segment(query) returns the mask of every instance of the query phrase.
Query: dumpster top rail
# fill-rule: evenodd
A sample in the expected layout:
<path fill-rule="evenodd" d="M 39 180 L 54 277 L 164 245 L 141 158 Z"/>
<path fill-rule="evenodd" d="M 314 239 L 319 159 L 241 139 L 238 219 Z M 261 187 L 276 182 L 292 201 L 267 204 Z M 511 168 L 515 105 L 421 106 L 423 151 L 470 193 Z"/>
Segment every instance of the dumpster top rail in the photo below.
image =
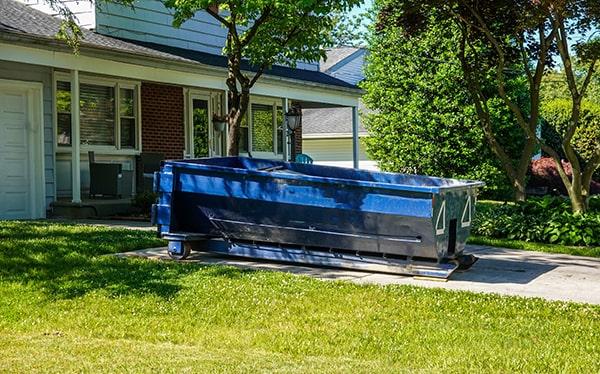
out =
<path fill-rule="evenodd" d="M 216 158 L 205 158 L 185 160 L 166 160 L 163 165 L 190 170 L 198 170 L 220 172 L 241 175 L 251 175 L 276 177 L 282 179 L 297 180 L 300 174 L 302 180 L 320 183 L 337 183 L 365 187 L 429 193 L 436 193 L 446 190 L 460 190 L 480 187 L 485 184 L 479 181 L 463 180 L 416 175 L 379 172 L 330 166 L 293 163 L 271 160 L 242 157 L 220 157 Z"/>

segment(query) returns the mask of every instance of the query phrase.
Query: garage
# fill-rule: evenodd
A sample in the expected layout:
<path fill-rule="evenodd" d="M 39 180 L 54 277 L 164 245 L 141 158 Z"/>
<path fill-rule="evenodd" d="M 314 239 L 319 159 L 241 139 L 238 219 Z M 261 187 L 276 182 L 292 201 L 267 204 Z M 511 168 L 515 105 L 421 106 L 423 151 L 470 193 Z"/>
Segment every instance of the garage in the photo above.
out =
<path fill-rule="evenodd" d="M 44 216 L 44 181 L 43 150 L 42 105 L 42 83 L 23 82 L 0 80 L 0 219 L 22 219 L 39 218 Z"/>

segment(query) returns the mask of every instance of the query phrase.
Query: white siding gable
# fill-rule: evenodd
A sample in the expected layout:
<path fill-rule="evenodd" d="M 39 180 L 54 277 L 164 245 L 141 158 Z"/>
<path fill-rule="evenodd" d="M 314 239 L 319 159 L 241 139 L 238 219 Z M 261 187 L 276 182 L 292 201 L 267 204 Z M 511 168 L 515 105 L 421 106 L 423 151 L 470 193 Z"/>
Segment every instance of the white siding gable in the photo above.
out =
<path fill-rule="evenodd" d="M 364 79 L 364 73 L 363 69 L 366 53 L 366 49 L 358 49 L 356 52 L 332 66 L 326 71 L 327 74 L 344 81 L 355 85 Z"/>

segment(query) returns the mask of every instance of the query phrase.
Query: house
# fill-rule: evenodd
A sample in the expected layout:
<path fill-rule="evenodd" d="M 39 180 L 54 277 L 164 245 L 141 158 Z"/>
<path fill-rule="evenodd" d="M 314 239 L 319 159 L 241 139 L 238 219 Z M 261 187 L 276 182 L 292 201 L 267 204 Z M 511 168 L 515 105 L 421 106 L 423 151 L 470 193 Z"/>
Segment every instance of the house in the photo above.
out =
<path fill-rule="evenodd" d="M 302 142 L 303 152 L 309 155 L 316 163 L 334 166 L 357 167 L 364 169 L 378 170 L 376 162 L 369 159 L 363 141 L 358 141 L 357 157 L 358 165 L 354 164 L 355 154 L 352 121 L 352 112 L 351 108 L 335 107 L 328 108 L 308 109 L 303 111 L 302 125 L 303 123 Z M 321 62 L 319 67 L 321 72 L 356 86 L 364 78 L 363 67 L 367 49 L 352 47 L 339 47 L 328 50 L 326 60 Z M 369 135 L 364 127 L 359 125 L 357 133 L 359 139 Z M 359 108 L 361 113 L 368 111 L 360 101 Z"/>
<path fill-rule="evenodd" d="M 0 218 L 40 218 L 62 207 L 98 209 L 98 199 L 90 199 L 90 174 L 88 152 L 92 151 L 96 162 L 115 164 L 130 175 L 136 175 L 137 157 L 146 153 L 160 154 L 169 159 L 224 155 L 227 131 L 212 125 L 213 116 L 226 113 L 226 59 L 221 53 L 226 33 L 207 13 L 200 13 L 178 29 L 171 27 L 172 16 L 159 0 L 138 1 L 133 8 L 111 4 L 88 2 L 66 2 L 85 28 L 78 55 L 55 36 L 61 23 L 42 0 L 0 0 Z M 291 152 L 288 131 L 282 130 L 283 114 L 289 107 L 310 108 L 350 107 L 357 128 L 359 90 L 355 85 L 321 72 L 318 63 L 302 62 L 295 68 L 274 65 L 256 84 L 251 93 L 251 106 L 242 131 L 242 152 L 256 157 L 288 159 Z M 140 181 L 134 177 L 125 184 L 124 198 L 134 194 Z"/>

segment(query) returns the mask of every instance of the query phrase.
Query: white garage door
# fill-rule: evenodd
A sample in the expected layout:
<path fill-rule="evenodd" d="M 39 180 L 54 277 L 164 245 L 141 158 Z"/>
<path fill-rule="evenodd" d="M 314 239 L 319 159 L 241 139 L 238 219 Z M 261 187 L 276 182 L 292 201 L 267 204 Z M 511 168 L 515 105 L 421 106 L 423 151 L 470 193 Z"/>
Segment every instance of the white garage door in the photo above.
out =
<path fill-rule="evenodd" d="M 28 95 L 27 90 L 19 90 L 18 88 L 4 87 L 0 84 L 0 218 L 4 219 L 27 218 L 32 218 L 34 214 L 32 210 L 32 190 L 31 185 L 33 181 L 31 177 L 30 146 L 28 124 Z"/>

